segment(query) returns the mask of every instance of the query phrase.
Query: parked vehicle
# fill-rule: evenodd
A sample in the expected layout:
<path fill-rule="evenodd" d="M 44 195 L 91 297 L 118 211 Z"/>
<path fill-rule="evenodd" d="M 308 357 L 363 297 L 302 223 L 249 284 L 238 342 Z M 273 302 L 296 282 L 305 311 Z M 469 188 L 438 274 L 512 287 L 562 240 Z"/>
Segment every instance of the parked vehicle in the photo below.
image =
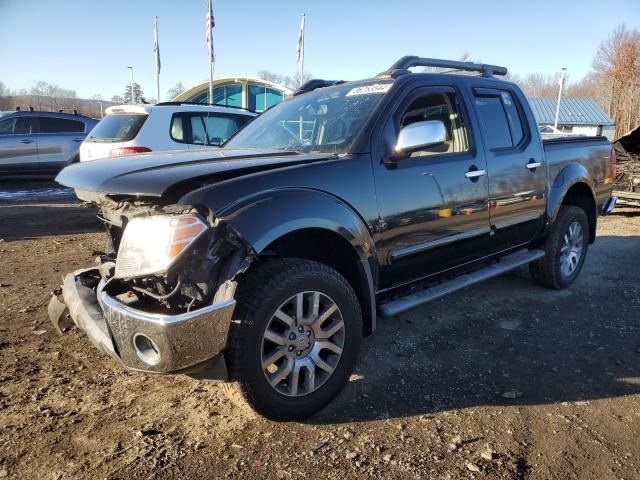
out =
<path fill-rule="evenodd" d="M 56 180 L 74 189 L 81 198 L 99 202 L 109 244 L 98 265 L 66 275 L 61 295 L 52 297 L 49 316 L 60 331 L 76 323 L 100 350 L 133 369 L 159 373 L 184 373 L 201 378 L 231 380 L 250 405 L 263 415 L 277 419 L 303 419 L 325 406 L 342 388 L 353 369 L 362 335 L 375 332 L 377 315 L 393 317 L 411 308 L 527 263 L 534 281 L 554 289 L 571 286 L 581 270 L 590 244 L 595 240 L 597 215 L 612 211 L 611 184 L 615 174 L 615 157 L 605 137 L 581 137 L 543 142 L 525 96 L 515 84 L 492 77 L 508 72 L 504 67 L 406 56 L 372 79 L 355 82 L 310 81 L 289 99 L 262 114 L 218 150 L 157 154 L 70 166 Z M 424 66 L 478 72 L 483 76 L 409 72 L 408 68 Z"/>
<path fill-rule="evenodd" d="M 0 116 L 0 178 L 54 177 L 61 169 L 70 164 L 78 161 L 78 149 L 86 134 L 97 124 L 97 120 L 82 115 L 61 113 L 33 111 L 16 111 L 14 112 L 3 112 Z"/>
<path fill-rule="evenodd" d="M 178 150 L 216 146 L 220 145 L 256 116 L 255 112 L 231 107 L 203 105 L 177 102 L 166 102 L 153 105 L 125 105 L 113 106 L 106 109 L 107 114 L 94 129 L 83 143 L 80 150 L 80 160 L 84 161 L 155 151 Z"/>

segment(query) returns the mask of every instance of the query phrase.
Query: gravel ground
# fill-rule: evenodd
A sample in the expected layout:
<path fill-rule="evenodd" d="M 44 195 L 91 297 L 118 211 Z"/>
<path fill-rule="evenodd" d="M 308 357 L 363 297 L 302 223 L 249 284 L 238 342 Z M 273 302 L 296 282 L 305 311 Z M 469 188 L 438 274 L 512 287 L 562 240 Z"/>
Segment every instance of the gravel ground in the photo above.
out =
<path fill-rule="evenodd" d="M 478 285 L 398 317 L 380 322 L 377 333 L 364 341 L 355 374 L 341 395 L 326 409 L 305 423 L 276 423 L 262 419 L 230 402 L 215 383 L 200 382 L 184 377 L 162 377 L 129 372 L 95 350 L 77 329 L 59 337 L 50 324 L 45 310 L 52 290 L 59 285 L 62 273 L 90 264 L 92 252 L 104 243 L 92 210 L 57 197 L 52 203 L 30 203 L 0 200 L 0 457 L 0 479 L 143 478 L 393 478 L 640 479 L 640 209 L 621 209 L 601 220 L 596 243 L 590 248 L 585 270 L 571 290 L 551 291 L 531 284 L 525 268 Z"/>

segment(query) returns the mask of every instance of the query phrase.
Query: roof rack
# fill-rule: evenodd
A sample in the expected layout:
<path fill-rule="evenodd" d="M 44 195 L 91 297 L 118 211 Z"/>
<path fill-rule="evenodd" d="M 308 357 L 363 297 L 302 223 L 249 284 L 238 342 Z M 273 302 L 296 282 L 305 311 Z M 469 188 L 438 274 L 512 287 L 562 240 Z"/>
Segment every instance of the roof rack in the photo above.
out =
<path fill-rule="evenodd" d="M 450 73 L 458 71 L 465 71 L 480 72 L 483 77 L 493 77 L 493 75 L 505 75 L 509 72 L 506 67 L 487 64 L 481 64 L 470 62 L 439 59 L 425 58 L 414 56 L 404 56 L 397 61 L 387 70 L 377 75 L 377 77 L 390 76 L 394 78 L 398 76 L 410 73 L 408 69 L 412 67 L 432 67 L 450 69 L 445 73 Z"/>
<path fill-rule="evenodd" d="M 317 79 L 313 79 L 306 82 L 292 94 L 295 96 L 309 92 L 316 89 L 340 84 L 346 82 L 343 80 L 329 80 Z"/>
<path fill-rule="evenodd" d="M 204 103 L 189 101 L 168 101 L 166 102 L 161 102 L 151 105 L 154 106 L 175 106 L 184 105 L 205 106 L 227 108 L 231 108 L 238 109 L 246 111 L 253 113 L 258 113 L 258 111 L 247 108 L 235 106 L 227 105 Z"/>

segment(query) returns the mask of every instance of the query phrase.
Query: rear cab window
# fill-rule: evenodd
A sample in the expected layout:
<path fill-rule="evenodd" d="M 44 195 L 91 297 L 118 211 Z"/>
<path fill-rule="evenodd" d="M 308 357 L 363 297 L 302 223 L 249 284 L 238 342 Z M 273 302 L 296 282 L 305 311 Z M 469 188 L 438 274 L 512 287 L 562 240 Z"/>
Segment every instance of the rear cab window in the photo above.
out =
<path fill-rule="evenodd" d="M 134 139 L 138 134 L 148 117 L 148 114 L 134 113 L 114 113 L 106 116 L 93 128 L 86 140 L 87 142 L 106 143 L 126 142 Z"/>

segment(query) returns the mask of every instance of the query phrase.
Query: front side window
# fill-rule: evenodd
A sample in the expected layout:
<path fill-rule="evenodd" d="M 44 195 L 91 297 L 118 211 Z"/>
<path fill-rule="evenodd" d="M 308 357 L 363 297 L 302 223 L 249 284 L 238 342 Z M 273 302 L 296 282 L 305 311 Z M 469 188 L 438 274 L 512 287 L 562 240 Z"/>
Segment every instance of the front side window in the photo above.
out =
<path fill-rule="evenodd" d="M 40 133 L 82 133 L 85 129 L 84 123 L 80 121 L 64 119 L 52 117 L 39 117 Z"/>
<path fill-rule="evenodd" d="M 216 115 L 212 113 L 206 119 L 206 123 L 208 143 L 211 145 L 219 145 L 223 143 L 228 139 L 240 128 L 241 124 L 237 116 Z"/>
<path fill-rule="evenodd" d="M 0 135 L 23 134 L 31 134 L 31 119 L 28 117 L 14 117 L 0 121 Z"/>
<path fill-rule="evenodd" d="M 465 152 L 469 149 L 467 133 L 461 117 L 456 95 L 452 93 L 435 93 L 421 97 L 411 103 L 401 116 L 399 128 L 401 128 L 417 122 L 437 120 L 444 124 L 446 132 L 446 139 L 444 143 L 432 146 L 411 154 L 412 157 L 416 157 L 448 153 L 456 153 Z"/>
<path fill-rule="evenodd" d="M 258 117 L 236 134 L 225 146 L 231 148 L 249 148 L 290 150 L 302 152 L 325 152 L 346 153 L 351 145 L 386 93 L 391 88 L 392 82 L 369 81 L 356 84 L 347 84 L 317 89 L 311 92 L 291 98 L 275 106 Z"/>

